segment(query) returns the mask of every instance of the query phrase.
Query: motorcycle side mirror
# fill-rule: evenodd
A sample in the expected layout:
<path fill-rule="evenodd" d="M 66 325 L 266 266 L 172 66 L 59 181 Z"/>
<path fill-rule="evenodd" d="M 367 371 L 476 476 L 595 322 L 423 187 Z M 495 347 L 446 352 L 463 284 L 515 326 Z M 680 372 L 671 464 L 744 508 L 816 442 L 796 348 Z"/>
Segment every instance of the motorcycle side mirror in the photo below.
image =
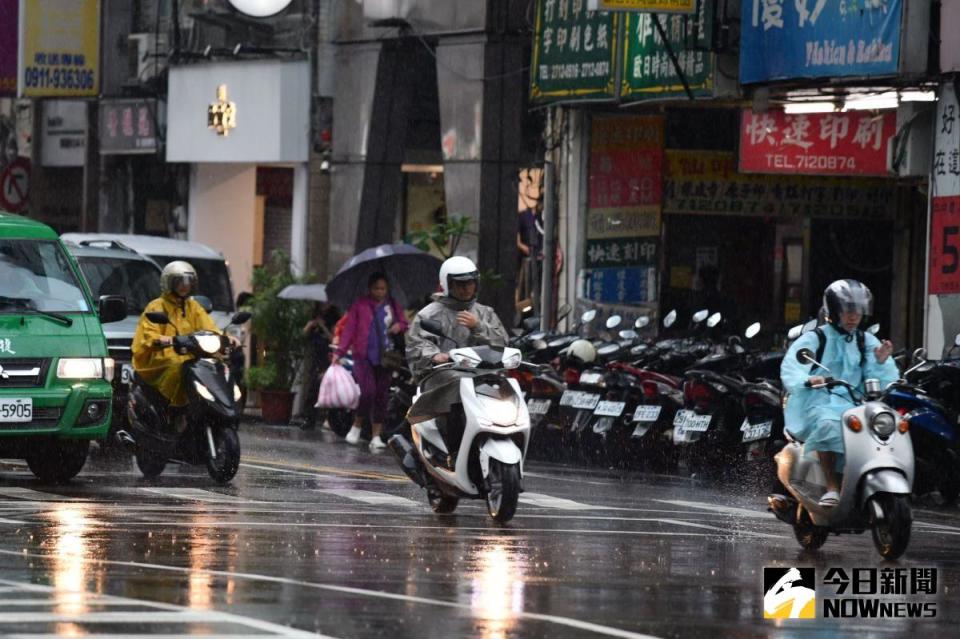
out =
<path fill-rule="evenodd" d="M 557 320 L 558 322 L 566 318 L 572 311 L 572 307 L 567 303 L 565 303 L 559 307 L 557 311 Z"/>
<path fill-rule="evenodd" d="M 663 320 L 663 325 L 665 328 L 669 328 L 673 326 L 677 319 L 677 313 L 675 309 L 666 314 Z"/>
<path fill-rule="evenodd" d="M 703 322 L 707 318 L 709 314 L 709 310 L 705 309 L 701 309 L 703 310 L 697 311 L 692 317 L 692 322 L 697 323 Z"/>
<path fill-rule="evenodd" d="M 650 323 L 650 318 L 647 316 L 642 316 L 637 318 L 634 324 L 635 329 L 639 330 L 647 327 Z"/>
<path fill-rule="evenodd" d="M 740 340 L 739 336 L 733 335 L 728 338 L 728 344 L 733 347 L 741 344 L 741 340 Z"/>
<path fill-rule="evenodd" d="M 581 316 L 581 323 L 587 324 L 593 321 L 596 317 L 597 313 L 596 309 L 591 309 L 584 312 Z"/>
<path fill-rule="evenodd" d="M 420 320 L 420 327 L 427 332 L 440 337 L 445 337 L 442 324 L 436 320 L 424 318 Z"/>
<path fill-rule="evenodd" d="M 798 362 L 805 365 L 808 364 L 815 363 L 814 354 L 811 350 L 807 349 L 801 349 L 796 353 L 796 358 Z"/>
<path fill-rule="evenodd" d="M 880 329 L 880 325 L 879 323 L 875 323 L 866 329 L 866 332 L 873 335 L 877 335 Z"/>
<path fill-rule="evenodd" d="M 619 333 L 620 338 L 626 340 L 630 340 L 635 339 L 639 336 L 636 331 L 631 329 L 627 329 L 625 330 L 621 330 Z"/>
<path fill-rule="evenodd" d="M 716 312 L 710 316 L 707 320 L 707 327 L 714 328 L 721 322 L 722 318 L 722 313 Z"/>
<path fill-rule="evenodd" d="M 169 316 L 164 312 L 146 312 L 145 315 L 149 321 L 156 324 L 165 325 L 170 323 Z"/>
<path fill-rule="evenodd" d="M 955 346 L 960 346 L 960 333 L 958 333 L 955 337 Z"/>
<path fill-rule="evenodd" d="M 804 326 L 802 325 L 797 325 L 788 330 L 787 338 L 792 341 L 798 339 L 802 335 Z"/>
<path fill-rule="evenodd" d="M 209 297 L 201 295 L 196 295 L 192 298 L 208 313 L 212 312 L 213 308 L 213 304 L 211 299 Z"/>
<path fill-rule="evenodd" d="M 751 339 L 755 337 L 760 333 L 761 329 L 761 325 L 758 321 L 748 326 L 744 333 L 744 335 L 747 339 Z"/>
<path fill-rule="evenodd" d="M 522 327 L 525 332 L 535 331 L 540 325 L 540 318 L 537 316 L 533 316 L 523 320 Z"/>
<path fill-rule="evenodd" d="M 244 324 L 249 321 L 252 317 L 252 313 L 246 311 L 242 311 L 235 314 L 231 320 L 230 325 L 240 325 Z"/>
<path fill-rule="evenodd" d="M 914 350 L 912 354 L 912 362 L 917 363 L 923 362 L 926 358 L 927 354 L 926 348 L 921 347 Z"/>
<path fill-rule="evenodd" d="M 622 317 L 619 315 L 613 315 L 607 319 L 606 324 L 606 329 L 611 330 L 619 326 L 622 321 Z"/>

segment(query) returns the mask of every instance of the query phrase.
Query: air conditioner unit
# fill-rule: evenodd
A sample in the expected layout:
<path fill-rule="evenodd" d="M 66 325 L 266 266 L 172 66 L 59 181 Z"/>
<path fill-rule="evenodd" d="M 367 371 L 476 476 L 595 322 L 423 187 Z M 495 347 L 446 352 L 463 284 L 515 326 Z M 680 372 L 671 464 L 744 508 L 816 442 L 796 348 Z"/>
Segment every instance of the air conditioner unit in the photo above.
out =
<path fill-rule="evenodd" d="M 138 83 L 146 82 L 160 73 L 167 67 L 167 38 L 165 33 L 161 33 L 158 40 L 156 33 L 133 33 L 128 36 L 130 68 L 130 76 L 132 80 Z"/>
<path fill-rule="evenodd" d="M 897 109 L 897 131 L 888 148 L 887 159 L 887 169 L 889 173 L 902 177 L 925 177 L 929 175 L 931 166 L 933 130 L 935 111 L 935 102 L 902 102 Z"/>

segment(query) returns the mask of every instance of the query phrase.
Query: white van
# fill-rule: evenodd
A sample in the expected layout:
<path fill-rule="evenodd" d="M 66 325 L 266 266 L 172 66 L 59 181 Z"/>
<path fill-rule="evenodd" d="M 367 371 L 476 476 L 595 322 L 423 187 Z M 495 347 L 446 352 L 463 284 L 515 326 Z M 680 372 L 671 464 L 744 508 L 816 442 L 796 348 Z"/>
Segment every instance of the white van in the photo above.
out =
<path fill-rule="evenodd" d="M 98 241 L 119 242 L 139 253 L 150 257 L 162 268 L 171 261 L 181 260 L 189 262 L 197 271 L 199 282 L 197 294 L 208 297 L 213 303 L 212 317 L 221 328 L 227 326 L 235 311 L 235 301 L 228 266 L 222 254 L 209 246 L 201 243 L 148 235 L 103 233 L 68 233 L 61 236 L 63 240 L 78 244 Z"/>

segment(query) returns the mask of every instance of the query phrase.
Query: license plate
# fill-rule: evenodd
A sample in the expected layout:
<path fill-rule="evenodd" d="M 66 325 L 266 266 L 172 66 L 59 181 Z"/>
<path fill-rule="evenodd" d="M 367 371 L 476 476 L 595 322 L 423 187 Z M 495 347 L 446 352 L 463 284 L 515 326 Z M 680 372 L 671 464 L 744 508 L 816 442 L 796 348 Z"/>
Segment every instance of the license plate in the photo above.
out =
<path fill-rule="evenodd" d="M 633 421 L 646 422 L 653 422 L 658 420 L 662 409 L 662 407 L 658 405 L 642 405 L 637 407 L 633 416 Z"/>
<path fill-rule="evenodd" d="M 600 401 L 597 405 L 594 414 L 598 416 L 619 417 L 623 412 L 625 408 L 625 402 Z"/>
<path fill-rule="evenodd" d="M 688 431 L 697 431 L 702 432 L 708 430 L 712 417 L 711 415 L 699 415 L 691 412 L 686 418 L 682 427 Z"/>
<path fill-rule="evenodd" d="M 772 430 L 772 421 L 769 421 L 757 424 L 751 424 L 748 419 L 745 419 L 740 429 L 743 433 L 742 442 L 749 442 L 769 437 Z"/>
<path fill-rule="evenodd" d="M 550 405 L 550 400 L 546 399 L 530 399 L 527 404 L 529 414 L 544 415 L 548 413 Z"/>
<path fill-rule="evenodd" d="M 121 378 L 120 376 L 121 383 L 128 385 L 132 383 L 134 371 L 130 364 L 125 363 L 121 365 Z"/>
<path fill-rule="evenodd" d="M 692 415 L 694 413 L 692 411 L 684 410 L 678 410 L 675 415 L 673 422 L 673 426 L 676 428 L 682 428 L 687 418 L 688 414 Z"/>
<path fill-rule="evenodd" d="M 596 407 L 600 399 L 600 395 L 585 393 L 581 392 L 573 401 L 572 406 L 577 409 L 589 410 L 593 411 Z"/>
<path fill-rule="evenodd" d="M 580 395 L 580 391 L 566 390 L 562 395 L 559 402 L 559 406 L 570 406 L 573 404 L 573 400 Z"/>
<path fill-rule="evenodd" d="M 32 421 L 32 398 L 26 398 L 24 399 L 0 399 L 0 422 L 9 423 L 22 423 Z"/>

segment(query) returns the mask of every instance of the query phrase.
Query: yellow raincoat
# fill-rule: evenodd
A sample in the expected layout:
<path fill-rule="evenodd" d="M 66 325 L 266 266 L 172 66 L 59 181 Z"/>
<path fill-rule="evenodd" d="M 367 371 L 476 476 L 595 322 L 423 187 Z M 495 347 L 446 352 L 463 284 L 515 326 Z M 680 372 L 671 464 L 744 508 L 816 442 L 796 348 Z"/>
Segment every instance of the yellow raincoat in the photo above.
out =
<path fill-rule="evenodd" d="M 162 336 L 184 335 L 203 330 L 222 333 L 209 314 L 193 299 L 183 300 L 172 293 L 165 293 L 160 297 L 150 302 L 146 307 L 137 327 L 132 344 L 133 367 L 137 374 L 169 400 L 172 406 L 179 407 L 186 405 L 188 398 L 182 384 L 182 364 L 190 359 L 190 355 L 179 355 L 171 348 L 160 349 L 153 343 Z M 165 312 L 170 320 L 169 324 L 161 325 L 151 322 L 146 316 L 146 312 Z"/>

